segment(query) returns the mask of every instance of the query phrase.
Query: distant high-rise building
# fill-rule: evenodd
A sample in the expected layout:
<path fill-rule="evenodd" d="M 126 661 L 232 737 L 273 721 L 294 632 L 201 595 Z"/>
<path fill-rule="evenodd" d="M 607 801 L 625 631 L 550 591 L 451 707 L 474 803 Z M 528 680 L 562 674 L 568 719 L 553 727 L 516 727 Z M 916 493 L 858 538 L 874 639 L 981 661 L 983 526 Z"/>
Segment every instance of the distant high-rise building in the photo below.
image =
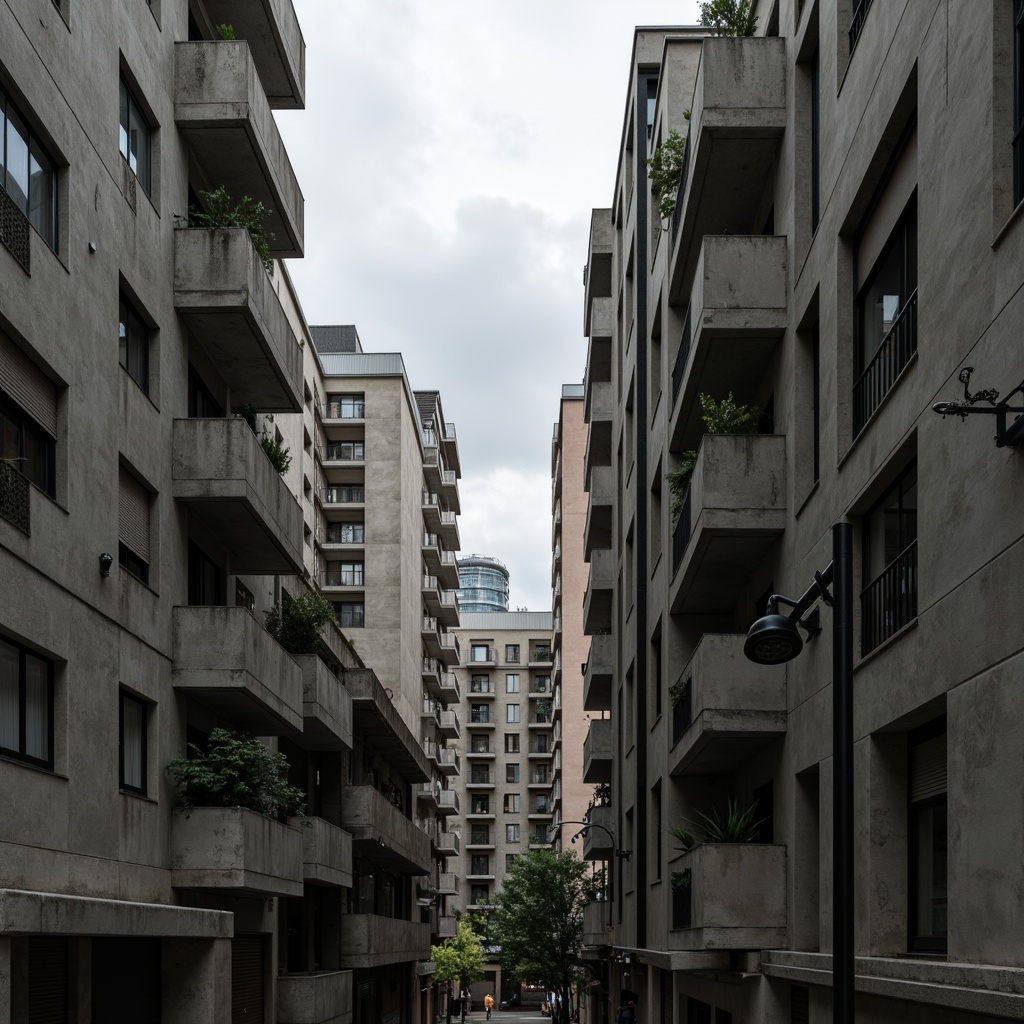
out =
<path fill-rule="evenodd" d="M 509 571 L 503 563 L 492 557 L 476 554 L 457 560 L 460 583 L 458 594 L 460 609 L 465 612 L 504 612 L 509 610 Z"/>

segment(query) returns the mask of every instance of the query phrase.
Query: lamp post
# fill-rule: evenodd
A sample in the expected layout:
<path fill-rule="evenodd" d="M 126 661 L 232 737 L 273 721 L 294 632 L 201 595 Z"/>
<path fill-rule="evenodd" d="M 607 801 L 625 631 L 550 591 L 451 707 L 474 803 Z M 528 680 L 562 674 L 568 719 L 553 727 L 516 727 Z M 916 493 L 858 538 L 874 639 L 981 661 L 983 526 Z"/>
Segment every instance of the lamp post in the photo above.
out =
<path fill-rule="evenodd" d="M 824 571 L 815 573 L 815 581 L 796 602 L 779 594 L 770 596 L 766 615 L 751 626 L 743 648 L 747 658 L 759 664 L 780 664 L 795 658 L 804 646 L 796 625 L 813 632 L 817 625 L 801 620 L 819 599 L 833 607 L 833 1017 L 834 1024 L 853 1024 L 855 998 L 853 812 L 854 788 L 853 763 L 853 575 L 852 524 L 839 521 L 832 526 L 833 558 Z M 792 608 L 788 615 L 779 614 L 780 603 Z"/>

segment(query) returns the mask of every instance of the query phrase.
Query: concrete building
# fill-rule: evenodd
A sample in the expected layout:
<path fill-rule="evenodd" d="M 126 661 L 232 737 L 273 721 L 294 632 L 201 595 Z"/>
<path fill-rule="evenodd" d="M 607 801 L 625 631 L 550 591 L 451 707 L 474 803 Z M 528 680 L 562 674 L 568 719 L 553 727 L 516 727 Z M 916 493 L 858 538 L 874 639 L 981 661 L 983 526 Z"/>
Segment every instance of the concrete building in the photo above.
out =
<path fill-rule="evenodd" d="M 555 768 L 561 736 L 552 697 L 552 618 L 550 612 L 463 613 L 457 634 L 465 658 L 455 670 L 463 698 L 463 735 L 459 743 L 463 764 L 461 809 L 452 826 L 461 833 L 462 867 L 458 901 L 461 910 L 483 910 L 500 888 L 508 861 L 521 852 L 550 845 L 558 782 Z M 474 987 L 474 999 L 480 1003 L 486 990 L 507 995 L 510 983 L 503 981 L 499 962 L 493 961 L 484 980 Z"/>
<path fill-rule="evenodd" d="M 458 560 L 460 587 L 458 594 L 460 608 L 467 612 L 507 612 L 509 597 L 509 573 L 507 567 L 497 559 L 485 555 L 471 554 Z"/>
<path fill-rule="evenodd" d="M 302 255 L 304 202 L 271 111 L 304 104 L 304 42 L 291 3 L 161 0 L 138 4 L 14 1 L 0 5 L 0 415 L 4 419 L 0 499 L 0 932 L 0 1020 L 255 1021 L 425 1024 L 433 1015 L 428 944 L 454 925 L 444 904 L 444 856 L 458 854 L 457 839 L 440 824 L 459 804 L 442 780 L 459 769 L 447 739 L 458 734 L 455 641 L 458 451 L 436 392 L 412 393 L 395 358 L 358 355 L 340 385 L 320 360 L 280 257 Z M 287 758 L 289 783 L 306 794 L 306 814 L 283 821 L 238 806 L 183 808 L 166 766 L 219 728 L 252 734 Z M 265 613 L 305 594 L 315 582 L 330 596 L 345 627 L 324 626 L 313 653 L 291 656 L 264 627 Z M 272 209 L 266 254 L 244 228 L 182 227 L 179 216 L 221 187 Z M 424 689 L 435 703 L 425 723 Z"/>
<path fill-rule="evenodd" d="M 611 208 L 593 211 L 585 289 L 587 486 L 585 630 L 592 638 L 584 683 L 587 705 L 611 716 L 591 724 L 586 762 L 611 776 L 611 802 L 602 819 L 631 860 L 616 858 L 604 833 L 588 836 L 587 855 L 611 867 L 611 900 L 587 909 L 595 972 L 612 997 L 590 999 L 589 1020 L 605 1020 L 621 988 L 637 991 L 641 1019 L 687 1022 L 832 1020 L 832 866 L 831 609 L 822 606 L 801 656 L 784 666 L 758 667 L 743 656 L 744 636 L 773 592 L 799 597 L 831 559 L 831 524 L 847 518 L 855 527 L 855 752 L 856 1020 L 954 1023 L 1024 1017 L 1024 942 L 1016 893 L 1024 882 L 1018 807 L 1024 791 L 1020 758 L 1022 641 L 1017 610 L 1022 551 L 1020 455 L 994 441 L 995 418 L 940 419 L 930 406 L 992 387 L 1009 394 L 1024 375 L 1018 335 L 1024 309 L 1024 156 L 1019 145 L 1024 33 L 1019 3 L 760 1 L 756 37 L 729 39 L 686 28 L 642 28 L 635 35 Z M 644 162 L 674 129 L 687 140 L 672 214 L 662 220 Z M 730 803 L 753 810 L 754 842 L 687 846 L 667 831 L 682 826 L 701 838 L 700 815 L 725 814 Z M 758 406 L 754 433 L 707 433 L 700 396 L 720 402 L 731 394 L 737 404 Z"/>

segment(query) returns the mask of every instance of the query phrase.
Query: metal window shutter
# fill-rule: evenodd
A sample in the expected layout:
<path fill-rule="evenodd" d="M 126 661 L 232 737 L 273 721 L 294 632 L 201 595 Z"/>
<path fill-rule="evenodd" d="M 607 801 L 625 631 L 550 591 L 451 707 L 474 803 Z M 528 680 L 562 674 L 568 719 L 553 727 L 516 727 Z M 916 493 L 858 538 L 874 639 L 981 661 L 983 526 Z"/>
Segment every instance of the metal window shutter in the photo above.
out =
<path fill-rule="evenodd" d="M 262 1024 L 264 1017 L 264 968 L 263 937 L 259 935 L 236 935 L 232 940 L 232 1024 Z"/>
<path fill-rule="evenodd" d="M 64 1024 L 68 1019 L 68 945 L 66 938 L 36 937 L 29 939 L 29 1001 L 28 1024 Z"/>
<path fill-rule="evenodd" d="M 947 790 L 947 734 L 943 733 L 930 739 L 912 746 L 910 754 L 910 773 L 911 777 L 910 794 L 911 802 L 921 801 L 945 794 Z"/>
<path fill-rule="evenodd" d="M 55 438 L 57 433 L 56 398 L 56 389 L 53 382 L 0 330 L 0 388 L 40 425 Z"/>
<path fill-rule="evenodd" d="M 135 478 L 122 468 L 119 477 L 119 540 L 146 562 L 150 562 L 150 538 L 149 515 L 150 499 L 149 494 Z"/>
<path fill-rule="evenodd" d="M 809 990 L 807 986 L 790 985 L 790 1024 L 809 1024 Z"/>

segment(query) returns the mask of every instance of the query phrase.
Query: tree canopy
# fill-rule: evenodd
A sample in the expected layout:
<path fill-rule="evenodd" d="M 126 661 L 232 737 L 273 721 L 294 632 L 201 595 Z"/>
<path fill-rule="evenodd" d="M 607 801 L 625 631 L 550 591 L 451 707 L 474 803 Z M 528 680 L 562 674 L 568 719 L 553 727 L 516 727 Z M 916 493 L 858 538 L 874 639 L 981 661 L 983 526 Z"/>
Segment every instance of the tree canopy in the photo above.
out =
<path fill-rule="evenodd" d="M 503 971 L 519 981 L 542 982 L 561 996 L 561 1021 L 568 1022 L 574 991 L 586 976 L 583 958 L 583 911 L 586 904 L 596 898 L 598 882 L 588 874 L 588 866 L 572 852 L 558 852 L 540 849 L 518 856 L 511 862 L 500 891 L 495 898 L 496 912 L 493 918 L 494 933 L 500 945 Z"/>
<path fill-rule="evenodd" d="M 478 936 L 474 930 L 468 917 L 463 916 L 458 922 L 456 936 L 446 940 L 442 943 L 431 947 L 431 958 L 436 966 L 434 978 L 437 982 L 455 982 L 460 989 L 483 977 L 485 964 L 485 956 Z"/>

